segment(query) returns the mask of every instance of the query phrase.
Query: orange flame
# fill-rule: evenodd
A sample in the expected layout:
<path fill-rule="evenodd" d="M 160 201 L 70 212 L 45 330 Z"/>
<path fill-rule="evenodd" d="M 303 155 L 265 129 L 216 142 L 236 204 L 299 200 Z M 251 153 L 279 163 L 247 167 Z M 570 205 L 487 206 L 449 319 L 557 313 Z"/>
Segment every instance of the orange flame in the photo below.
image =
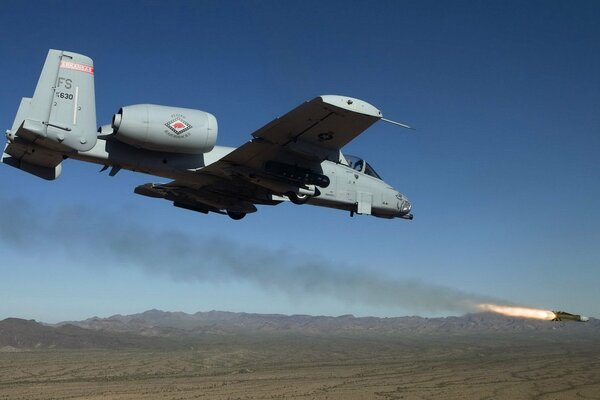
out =
<path fill-rule="evenodd" d="M 528 318 L 544 320 L 552 320 L 556 317 L 555 313 L 551 311 L 532 308 L 521 307 L 505 306 L 490 304 L 480 304 L 476 307 L 481 311 L 491 312 L 498 313 L 504 315 L 513 317 Z"/>

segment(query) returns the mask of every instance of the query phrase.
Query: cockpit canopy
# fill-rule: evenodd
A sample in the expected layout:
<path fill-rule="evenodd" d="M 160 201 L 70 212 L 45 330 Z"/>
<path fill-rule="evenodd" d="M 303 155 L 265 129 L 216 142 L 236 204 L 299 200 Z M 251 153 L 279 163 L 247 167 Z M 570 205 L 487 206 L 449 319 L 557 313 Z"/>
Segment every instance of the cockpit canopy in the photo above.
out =
<path fill-rule="evenodd" d="M 349 167 L 355 170 L 376 178 L 382 180 L 378 173 L 373 169 L 371 165 L 364 160 L 358 157 L 350 155 L 344 155 Z"/>

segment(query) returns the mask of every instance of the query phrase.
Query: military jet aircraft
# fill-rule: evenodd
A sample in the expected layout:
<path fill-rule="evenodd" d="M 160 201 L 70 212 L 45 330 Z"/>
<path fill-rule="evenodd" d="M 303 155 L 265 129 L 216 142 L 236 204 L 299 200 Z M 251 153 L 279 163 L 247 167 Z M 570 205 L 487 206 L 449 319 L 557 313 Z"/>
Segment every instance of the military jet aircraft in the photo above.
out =
<path fill-rule="evenodd" d="M 385 120 L 377 108 L 361 100 L 344 96 L 328 95 L 318 97 L 301 105 L 254 132 L 250 141 L 237 148 L 216 146 L 218 127 L 216 118 L 212 114 L 199 110 L 149 104 L 139 104 L 122 107 L 114 116 L 111 124 L 97 128 L 96 121 L 93 60 L 86 56 L 61 50 L 50 50 L 32 98 L 22 99 L 11 129 L 6 131 L 7 143 L 1 159 L 3 163 L 48 180 L 56 179 L 60 175 L 62 161 L 68 158 L 102 165 L 112 177 L 122 168 L 170 179 L 168 183 L 149 183 L 138 186 L 133 192 L 142 195 L 171 201 L 174 206 L 203 213 L 213 212 L 228 215 L 236 221 L 257 210 L 256 205 L 275 205 L 287 200 L 299 205 L 304 203 L 348 211 L 350 215 L 361 214 L 391 219 L 395 218 L 412 219 L 411 204 L 405 196 L 383 181 L 371 165 L 364 160 L 342 154 L 341 148 L 377 121 Z"/>

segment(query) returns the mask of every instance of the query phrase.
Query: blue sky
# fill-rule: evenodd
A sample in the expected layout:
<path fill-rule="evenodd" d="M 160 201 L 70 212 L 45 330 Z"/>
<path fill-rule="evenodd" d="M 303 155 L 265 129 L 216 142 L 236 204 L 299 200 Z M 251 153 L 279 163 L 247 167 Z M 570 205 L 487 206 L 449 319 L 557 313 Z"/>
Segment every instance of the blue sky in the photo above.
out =
<path fill-rule="evenodd" d="M 418 131 L 406 131 L 379 122 L 343 149 L 346 153 L 364 156 L 389 183 L 407 195 L 414 205 L 415 221 L 354 217 L 338 211 L 290 204 L 262 208 L 239 223 L 218 215 L 204 215 L 173 208 L 166 202 L 133 195 L 135 185 L 163 180 L 125 171 L 112 178 L 94 166 L 66 160 L 60 180 L 47 182 L 8 167 L 0 167 L 1 203 L 5 216 L 28 204 L 40 218 L 31 222 L 31 230 L 49 229 L 44 219 L 63 219 L 91 243 L 105 239 L 97 218 L 75 220 L 66 210 L 77 206 L 115 221 L 115 232 L 134 225 L 160 235 L 179 234 L 196 243 L 224 240 L 233 246 L 327 264 L 337 271 L 361 271 L 378 279 L 418 282 L 521 304 L 600 316 L 600 211 L 596 203 L 600 193 L 600 5 L 596 2 L 510 1 L 390 2 L 227 2 L 0 2 L 3 94 L 0 98 L 0 123 L 9 129 L 21 97 L 32 95 L 47 49 L 57 48 L 86 54 L 94 59 L 98 124 L 107 123 L 121 105 L 153 103 L 202 109 L 213 113 L 219 121 L 219 145 L 237 146 L 249 139 L 251 132 L 304 101 L 321 94 L 342 94 L 364 99 L 379 108 L 386 117 L 412 124 Z M 233 276 L 224 280 L 183 279 L 165 272 L 152 271 L 128 260 L 86 248 L 93 260 L 63 250 L 65 237 L 58 223 L 54 233 L 17 245 L 9 240 L 0 241 L 0 318 L 15 316 L 50 321 L 137 312 L 152 308 L 192 312 L 213 309 L 234 311 L 357 315 L 454 314 L 449 308 L 425 311 L 411 303 L 381 304 L 333 295 L 327 290 L 303 295 L 290 293 L 290 287 L 264 286 L 254 280 Z"/>

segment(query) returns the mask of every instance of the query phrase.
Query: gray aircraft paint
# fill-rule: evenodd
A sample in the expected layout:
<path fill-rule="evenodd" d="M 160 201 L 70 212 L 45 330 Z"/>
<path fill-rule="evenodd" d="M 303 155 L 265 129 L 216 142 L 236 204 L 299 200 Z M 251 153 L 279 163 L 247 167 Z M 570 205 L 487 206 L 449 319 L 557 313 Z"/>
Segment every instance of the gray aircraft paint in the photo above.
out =
<path fill-rule="evenodd" d="M 227 213 L 233 218 L 238 219 L 256 210 L 255 204 L 275 205 L 290 198 L 296 202 L 305 201 L 309 204 L 380 217 L 412 219 L 410 203 L 403 195 L 381 180 L 365 171 L 366 161 L 359 170 L 352 169 L 340 149 L 367 128 L 382 118 L 381 111 L 360 99 L 333 95 L 321 96 L 303 104 L 254 132 L 252 140 L 237 148 L 215 146 L 218 121 L 210 114 L 202 111 L 154 105 L 137 105 L 124 107 L 114 116 L 112 125 L 105 125 L 96 133 L 96 121 L 93 74 L 93 60 L 80 54 L 50 49 L 32 99 L 23 98 L 11 129 L 6 132 L 8 141 L 1 162 L 46 179 L 56 179 L 59 175 L 63 157 L 99 164 L 105 169 L 111 168 L 110 175 L 116 175 L 121 168 L 175 180 L 169 183 L 139 185 L 135 192 L 149 197 L 166 198 L 177 206 L 197 211 Z M 300 179 L 274 173 L 266 169 L 268 161 L 284 166 L 292 174 L 307 173 Z M 191 133 L 196 129 L 192 141 L 184 142 Z M 328 177 L 329 185 L 318 183 Z M 319 179 L 316 186 L 307 179 Z"/>
<path fill-rule="evenodd" d="M 50 50 L 48 54 L 26 116 L 21 127 L 16 131 L 17 135 L 23 137 L 33 137 L 34 141 L 50 141 L 44 146 L 62 150 L 89 151 L 96 143 L 96 119 L 94 85 L 93 73 L 94 75 L 93 61 L 88 57 L 79 54 L 56 50 Z"/>

